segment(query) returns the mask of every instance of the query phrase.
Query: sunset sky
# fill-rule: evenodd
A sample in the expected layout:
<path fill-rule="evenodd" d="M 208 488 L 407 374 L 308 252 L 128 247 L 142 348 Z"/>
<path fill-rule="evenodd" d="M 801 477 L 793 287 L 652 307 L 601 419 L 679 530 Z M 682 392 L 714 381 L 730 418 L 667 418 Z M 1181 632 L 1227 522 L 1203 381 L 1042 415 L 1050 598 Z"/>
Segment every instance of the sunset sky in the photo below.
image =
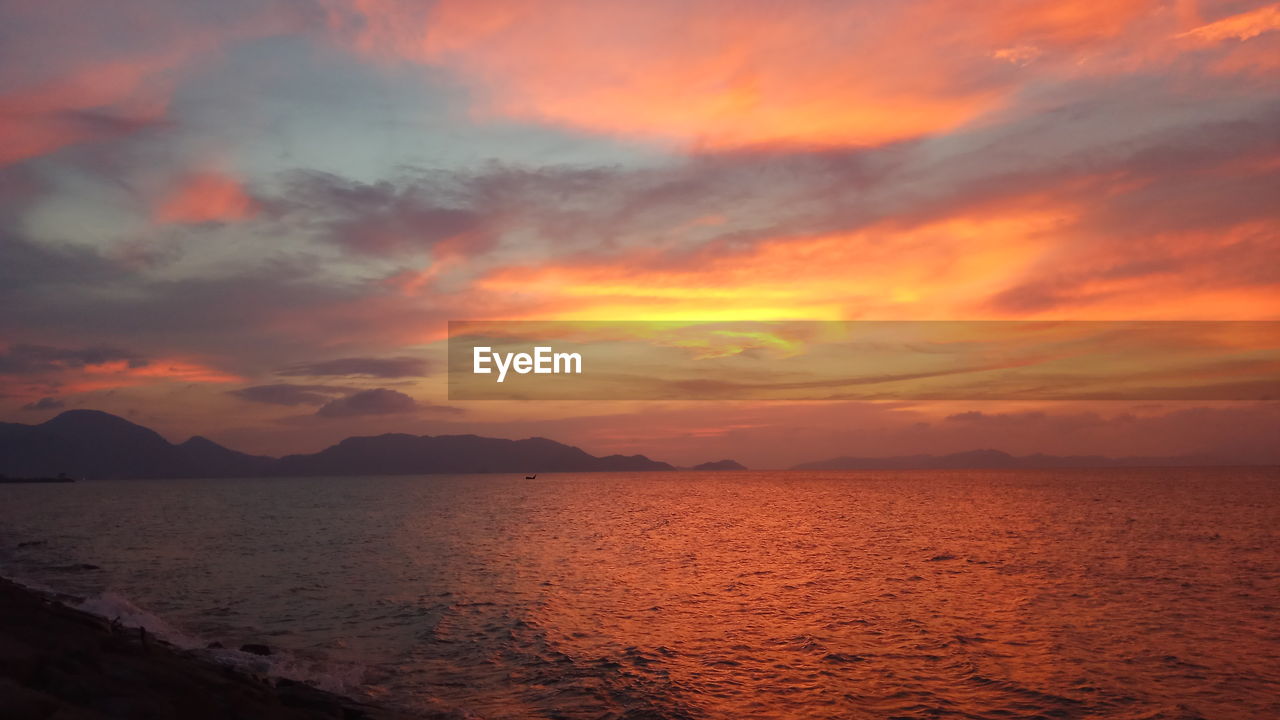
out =
<path fill-rule="evenodd" d="M 444 340 L 449 320 L 1280 320 L 1280 3 L 1183 1 L 802 2 L 379 0 L 118 0 L 110 2 L 7 0 L 0 12 L 0 421 L 35 423 L 76 406 L 118 413 L 179 441 L 196 432 L 240 450 L 271 454 L 316 450 L 345 436 L 393 431 L 551 437 L 597 453 L 638 452 L 680 464 L 732 457 L 754 467 L 776 467 L 838 455 L 885 455 L 995 447 L 1006 451 L 1154 455 L 1208 451 L 1280 461 L 1277 402 L 761 402 L 449 401 L 446 391 Z"/>

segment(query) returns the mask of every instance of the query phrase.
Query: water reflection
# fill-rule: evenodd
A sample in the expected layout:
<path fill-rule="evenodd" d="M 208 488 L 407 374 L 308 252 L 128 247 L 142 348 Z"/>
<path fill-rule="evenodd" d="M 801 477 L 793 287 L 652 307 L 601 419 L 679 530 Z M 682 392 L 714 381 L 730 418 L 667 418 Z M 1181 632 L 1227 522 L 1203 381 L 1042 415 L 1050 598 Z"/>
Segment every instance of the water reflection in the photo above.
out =
<path fill-rule="evenodd" d="M 6 548 L 34 536 L 50 542 L 6 557 L 5 565 L 87 593 L 110 587 L 204 637 L 271 638 L 286 647 L 365 667 L 363 690 L 413 708 L 462 708 L 482 718 L 1180 717 L 1249 718 L 1276 715 L 1280 686 L 1280 634 L 1274 598 L 1280 596 L 1280 480 L 1274 470 L 1190 469 L 1016 472 L 663 474 L 542 476 L 533 481 L 493 476 L 85 483 L 66 488 L 8 487 L 0 518 Z M 94 562 L 105 570 L 71 577 L 51 569 L 72 560 Z"/>

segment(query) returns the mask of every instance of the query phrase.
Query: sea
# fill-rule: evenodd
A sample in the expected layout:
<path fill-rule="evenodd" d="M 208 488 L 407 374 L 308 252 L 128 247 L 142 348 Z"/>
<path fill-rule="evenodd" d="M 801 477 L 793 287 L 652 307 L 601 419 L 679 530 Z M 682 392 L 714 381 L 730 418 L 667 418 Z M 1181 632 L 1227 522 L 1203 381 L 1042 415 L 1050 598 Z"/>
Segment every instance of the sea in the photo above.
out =
<path fill-rule="evenodd" d="M 1155 468 L 1017 471 L 693 472 L 308 478 L 95 481 L 44 485 L 0 485 L 0 573 L 38 588 L 73 595 L 77 605 L 250 671 L 298 680 L 405 710 L 474 719 L 1013 718 L 1280 719 L 1280 468 Z M 244 643 L 266 643 L 276 651 L 268 658 L 239 651 Z"/>

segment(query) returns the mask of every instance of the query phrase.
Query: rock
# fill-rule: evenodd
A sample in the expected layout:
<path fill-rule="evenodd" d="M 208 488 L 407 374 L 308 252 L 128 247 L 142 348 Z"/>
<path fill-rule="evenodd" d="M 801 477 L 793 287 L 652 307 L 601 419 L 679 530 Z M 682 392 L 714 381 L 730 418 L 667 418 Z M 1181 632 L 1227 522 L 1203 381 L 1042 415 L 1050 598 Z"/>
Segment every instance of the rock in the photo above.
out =
<path fill-rule="evenodd" d="M 261 656 L 269 656 L 273 654 L 271 648 L 265 644 L 255 643 L 249 643 L 241 646 L 239 651 Z"/>
<path fill-rule="evenodd" d="M 193 720 L 227 720 L 231 718 L 252 718 L 256 720 L 288 720 L 358 718 L 373 720 L 406 720 L 411 716 L 368 705 L 300 684 L 279 689 L 233 666 L 176 649 L 149 637 L 148 652 L 140 652 L 134 633 L 111 633 L 105 621 L 0 578 L 0 718 L 18 720 L 45 718 L 97 720 L 108 718 L 181 718 Z M 429 714 L 430 719 L 450 717 L 443 714 Z"/>
<path fill-rule="evenodd" d="M 215 641 L 207 644 L 206 649 L 223 649 L 224 645 L 219 641 Z"/>

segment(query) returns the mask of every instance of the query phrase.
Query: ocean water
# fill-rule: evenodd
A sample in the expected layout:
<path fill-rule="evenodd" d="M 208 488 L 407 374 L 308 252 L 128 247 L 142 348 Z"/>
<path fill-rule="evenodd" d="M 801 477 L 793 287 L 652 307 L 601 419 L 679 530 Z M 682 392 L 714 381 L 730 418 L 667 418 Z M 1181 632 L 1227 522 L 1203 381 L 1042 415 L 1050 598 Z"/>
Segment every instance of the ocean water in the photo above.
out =
<path fill-rule="evenodd" d="M 165 633 L 182 644 L 265 642 L 284 650 L 269 661 L 223 649 L 213 655 L 411 709 L 444 710 L 471 718 L 1099 718 L 1280 718 L 1280 470 L 1235 468 L 951 472 L 540 474 L 536 480 L 502 476 L 452 476 L 82 482 L 71 485 L 0 485 L 0 573 L 87 598 L 90 609 Z"/>

